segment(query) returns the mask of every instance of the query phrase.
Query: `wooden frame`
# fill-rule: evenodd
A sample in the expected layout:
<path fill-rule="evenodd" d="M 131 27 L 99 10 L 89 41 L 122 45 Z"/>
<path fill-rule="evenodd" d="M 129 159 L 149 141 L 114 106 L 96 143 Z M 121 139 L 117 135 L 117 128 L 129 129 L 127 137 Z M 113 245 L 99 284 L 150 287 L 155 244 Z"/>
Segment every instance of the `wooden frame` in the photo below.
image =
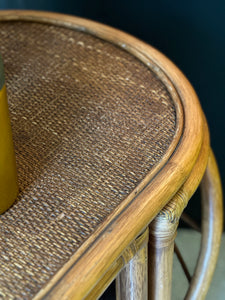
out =
<path fill-rule="evenodd" d="M 223 230 L 223 206 L 222 187 L 220 179 L 219 172 L 213 152 L 211 149 L 209 156 L 207 168 L 201 183 L 202 201 L 202 230 L 201 247 L 197 263 L 190 285 L 190 287 L 186 295 L 185 299 L 205 299 L 214 271 L 219 253 L 221 238 Z"/>
<path fill-rule="evenodd" d="M 69 16 L 53 13 L 26 11 L 0 11 L 0 20 L 10 21 L 21 20 L 49 23 L 86 32 L 115 44 L 134 55 L 160 77 L 170 92 L 176 107 L 178 129 L 171 145 L 163 159 L 143 181 L 83 245 L 54 277 L 37 295 L 34 299 L 40 299 L 44 297 L 48 299 L 71 299 L 76 292 L 76 300 L 86 297 L 98 283 L 131 243 L 148 225 L 158 213 L 180 189 L 189 177 L 195 165 L 201 150 L 204 149 L 204 153 L 199 160 L 198 179 L 193 179 L 194 185 L 198 185 L 207 165 L 209 149 L 209 139 L 205 138 L 206 126 L 203 113 L 197 97 L 189 82 L 182 73 L 174 64 L 158 51 L 135 38 L 120 31 L 98 23 Z M 138 219 L 139 223 L 133 222 Z"/>

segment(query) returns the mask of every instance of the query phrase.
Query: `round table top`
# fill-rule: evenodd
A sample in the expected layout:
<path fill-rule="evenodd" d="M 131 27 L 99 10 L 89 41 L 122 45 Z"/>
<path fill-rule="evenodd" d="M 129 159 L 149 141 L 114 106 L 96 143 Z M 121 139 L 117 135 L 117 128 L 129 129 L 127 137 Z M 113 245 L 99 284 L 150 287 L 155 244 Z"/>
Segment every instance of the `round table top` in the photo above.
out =
<path fill-rule="evenodd" d="M 29 299 L 40 293 L 46 294 L 83 256 L 101 240 L 103 243 L 114 238 L 121 241 L 122 247 L 129 244 L 134 237 L 144 228 L 180 187 L 191 170 L 201 147 L 202 137 L 202 118 L 190 121 L 185 107 L 190 103 L 194 107 L 193 118 L 197 115 L 201 115 L 201 110 L 193 92 L 176 68 L 173 77 L 162 68 L 172 68 L 163 61 L 169 62 L 155 50 L 122 33 L 120 38 L 116 39 L 116 31 L 107 27 L 84 20 L 54 14 L 27 12 L 1 12 L 0 17 L 0 52 L 4 60 L 5 75 L 17 163 L 20 194 L 14 206 L 0 217 L 1 231 L 0 249 L 1 253 L 1 293 L 9 296 Z M 154 187 L 159 183 L 163 185 L 170 175 L 169 184 L 175 182 L 174 187 L 162 192 Z M 178 144 L 185 144 L 183 156 L 177 150 Z M 189 88 L 193 98 L 188 100 L 184 92 Z M 192 140 L 187 136 L 189 131 L 196 133 Z M 111 255 L 106 245 L 103 256 Z M 186 154 L 187 143 L 193 150 Z M 155 55 L 162 62 L 162 66 L 155 61 Z M 129 228 L 123 231 L 121 227 L 122 223 Z M 119 254 L 115 243 L 114 256 Z M 184 88 L 178 84 L 179 80 L 184 82 Z M 178 173 L 180 169 L 183 177 L 178 179 Z M 188 167 L 182 168 L 189 159 Z M 133 229 L 128 225 L 136 222 Z M 183 157 L 180 165 L 175 163 Z M 186 128 L 192 123 L 192 129 Z"/>

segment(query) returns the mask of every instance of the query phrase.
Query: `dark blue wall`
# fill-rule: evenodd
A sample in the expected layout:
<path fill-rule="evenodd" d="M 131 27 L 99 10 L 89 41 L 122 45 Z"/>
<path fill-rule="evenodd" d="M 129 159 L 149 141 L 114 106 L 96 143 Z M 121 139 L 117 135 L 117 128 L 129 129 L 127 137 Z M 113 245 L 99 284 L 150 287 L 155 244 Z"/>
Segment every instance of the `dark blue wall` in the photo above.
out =
<path fill-rule="evenodd" d="M 224 187 L 225 185 L 225 152 L 223 149 L 225 141 L 225 54 L 225 1 L 190 0 L 186 1 L 175 0 L 171 1 L 167 0 L 160 0 L 156 1 L 144 0 L 135 1 L 117 0 L 112 1 L 102 0 L 85 0 L 81 1 L 59 0 L 41 0 L 37 1 L 29 0 L 0 0 L 0 9 L 36 9 L 61 12 L 80 16 L 96 20 L 113 26 L 128 32 L 140 38 L 154 46 L 160 50 L 179 66 L 189 79 L 193 85 L 199 97 L 209 123 L 211 134 L 211 143 L 214 149 L 219 164 Z"/>

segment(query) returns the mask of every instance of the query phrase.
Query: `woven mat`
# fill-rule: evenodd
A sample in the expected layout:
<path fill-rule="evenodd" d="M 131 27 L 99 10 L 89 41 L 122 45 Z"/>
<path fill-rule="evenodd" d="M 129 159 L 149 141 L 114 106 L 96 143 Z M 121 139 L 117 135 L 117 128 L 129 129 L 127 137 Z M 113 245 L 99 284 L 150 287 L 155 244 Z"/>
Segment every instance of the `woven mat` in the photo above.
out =
<path fill-rule="evenodd" d="M 0 253 L 1 257 L 0 280 L 0 299 L 30 299 L 43 287 L 105 219 L 131 192 L 146 175 L 160 160 L 167 150 L 174 136 L 176 128 L 176 118 L 174 104 L 165 86 L 146 66 L 134 57 L 118 47 L 87 34 L 65 28 L 32 22 L 0 22 L 0 52 L 4 60 L 6 81 L 18 170 L 20 193 L 16 204 L 4 214 L 0 216 Z"/>

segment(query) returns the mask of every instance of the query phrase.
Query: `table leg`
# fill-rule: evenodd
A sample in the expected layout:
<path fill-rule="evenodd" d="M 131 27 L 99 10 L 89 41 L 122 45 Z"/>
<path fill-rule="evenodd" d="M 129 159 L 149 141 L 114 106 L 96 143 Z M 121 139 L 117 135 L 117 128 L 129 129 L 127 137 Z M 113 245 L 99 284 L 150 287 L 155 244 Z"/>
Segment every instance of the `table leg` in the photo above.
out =
<path fill-rule="evenodd" d="M 147 300 L 148 296 L 148 291 L 147 268 L 147 257 L 148 253 L 147 248 L 147 244 L 140 250 L 139 250 L 129 263 L 125 266 L 117 277 L 116 282 L 116 300 L 135 300 L 139 299 L 143 300 Z"/>
<path fill-rule="evenodd" d="M 172 271 L 173 262 L 174 244 L 174 240 L 176 236 L 178 221 L 172 222 L 163 215 L 158 215 L 152 222 L 149 227 L 150 232 L 149 239 L 149 252 L 148 269 L 149 299 L 166 300 L 171 298 Z"/>
<path fill-rule="evenodd" d="M 210 285 L 218 257 L 223 227 L 223 210 L 222 187 L 219 173 L 215 158 L 211 149 L 207 168 L 201 184 L 202 200 L 202 230 L 201 249 L 199 255 L 198 262 L 188 291 L 185 299 L 204 299 Z"/>

